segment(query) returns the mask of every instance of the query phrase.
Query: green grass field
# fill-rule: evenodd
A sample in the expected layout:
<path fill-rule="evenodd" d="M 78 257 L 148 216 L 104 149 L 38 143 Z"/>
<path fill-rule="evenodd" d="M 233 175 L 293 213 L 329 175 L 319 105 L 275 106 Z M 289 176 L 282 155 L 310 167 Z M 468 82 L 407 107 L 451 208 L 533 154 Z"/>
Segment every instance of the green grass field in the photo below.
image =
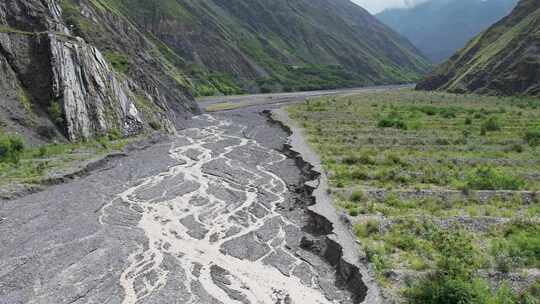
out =
<path fill-rule="evenodd" d="M 482 284 L 503 288 L 511 272 L 524 282 L 503 295 L 482 292 L 486 299 L 482 303 L 504 300 L 504 295 L 516 298 L 508 303 L 515 303 L 536 295 L 525 288 L 534 280 L 534 269 L 540 268 L 540 204 L 538 200 L 540 185 L 540 100 L 431 93 L 403 90 L 342 97 L 327 97 L 311 100 L 288 108 L 290 116 L 302 126 L 311 146 L 320 156 L 329 179 L 336 206 L 349 214 L 354 224 L 354 230 L 380 283 L 399 298 L 405 297 L 412 303 L 435 303 L 444 299 L 421 300 L 418 291 L 435 290 L 421 282 L 442 280 L 440 286 L 449 287 L 456 277 L 447 273 L 459 273 L 459 286 L 480 296 Z M 497 281 L 490 280 L 470 281 L 471 277 L 480 278 L 482 273 L 498 273 L 504 279 Z M 460 247 L 463 243 L 470 244 L 465 258 L 446 245 Z M 449 265 L 465 265 L 456 272 L 449 271 Z M 445 244 L 440 244 L 441 239 L 450 240 Z M 464 279 L 466 273 L 473 274 Z"/>
<path fill-rule="evenodd" d="M 136 140 L 138 138 L 114 138 L 104 137 L 89 141 L 74 143 L 55 143 L 33 148 L 27 148 L 23 146 L 16 152 L 12 152 L 10 141 L 20 141 L 15 137 L 4 136 L 0 136 L 0 186 L 13 183 L 28 184 L 38 184 L 48 177 L 49 173 L 61 171 L 72 166 L 76 163 L 80 163 L 109 153 L 122 150 L 127 144 Z"/>

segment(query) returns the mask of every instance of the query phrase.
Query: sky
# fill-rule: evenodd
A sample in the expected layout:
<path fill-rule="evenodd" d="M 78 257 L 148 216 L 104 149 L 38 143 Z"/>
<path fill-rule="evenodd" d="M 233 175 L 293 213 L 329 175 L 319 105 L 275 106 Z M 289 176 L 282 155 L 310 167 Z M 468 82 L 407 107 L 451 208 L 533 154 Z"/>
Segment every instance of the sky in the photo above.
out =
<path fill-rule="evenodd" d="M 418 3 L 422 2 L 427 0 L 351 0 L 354 2 L 365 8 L 373 14 L 375 14 L 387 8 L 400 7 L 412 6 Z"/>

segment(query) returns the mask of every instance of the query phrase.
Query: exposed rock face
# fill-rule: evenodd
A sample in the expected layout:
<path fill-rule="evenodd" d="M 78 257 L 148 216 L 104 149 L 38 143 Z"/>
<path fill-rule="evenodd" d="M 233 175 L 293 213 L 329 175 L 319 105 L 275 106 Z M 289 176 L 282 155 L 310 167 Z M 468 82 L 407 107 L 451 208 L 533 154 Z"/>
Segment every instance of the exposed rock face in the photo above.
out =
<path fill-rule="evenodd" d="M 471 41 L 467 46 L 438 67 L 426 78 L 418 84 L 417 88 L 424 90 L 444 90 L 457 93 L 470 92 L 485 94 L 512 95 L 518 94 L 540 96 L 540 2 L 536 0 L 521 0 L 511 14 L 500 21 Z"/>
<path fill-rule="evenodd" d="M 128 80 L 120 81 L 116 77 L 99 51 L 79 38 L 72 42 L 65 42 L 60 40 L 54 35 L 49 35 L 51 50 L 53 81 L 53 99 L 62 100 L 67 127 L 68 137 L 72 140 L 92 137 L 116 126 L 108 126 L 106 114 L 107 110 L 113 111 L 112 115 L 120 118 L 120 128 L 126 135 L 138 133 L 144 126 L 143 121 L 132 99 L 134 95 L 128 85 Z"/>
<path fill-rule="evenodd" d="M 140 44 L 140 49 L 134 49 L 138 56 L 145 57 L 156 66 L 144 75 L 145 62 L 133 68 L 134 72 L 127 75 L 114 70 L 111 64 L 95 46 L 72 34 L 74 27 L 64 22 L 61 8 L 56 0 L 9 0 L 0 4 L 0 81 L 3 89 L 0 106 L 0 128 L 4 127 L 9 131 L 17 131 L 34 138 L 52 137 L 61 134 L 73 141 L 95 137 L 115 130 L 125 136 L 139 133 L 150 127 L 174 131 L 173 122 L 181 115 L 188 115 L 199 110 L 187 90 L 178 83 L 169 87 L 166 82 L 174 83 L 173 77 L 164 75 L 163 70 L 157 63 L 166 65 L 147 50 L 155 47 L 139 33 L 135 31 L 146 44 Z M 126 48 L 133 48 L 134 41 L 116 37 L 116 42 Z M 112 33 L 105 40 L 114 40 Z M 153 74 L 157 70 L 161 72 Z"/>

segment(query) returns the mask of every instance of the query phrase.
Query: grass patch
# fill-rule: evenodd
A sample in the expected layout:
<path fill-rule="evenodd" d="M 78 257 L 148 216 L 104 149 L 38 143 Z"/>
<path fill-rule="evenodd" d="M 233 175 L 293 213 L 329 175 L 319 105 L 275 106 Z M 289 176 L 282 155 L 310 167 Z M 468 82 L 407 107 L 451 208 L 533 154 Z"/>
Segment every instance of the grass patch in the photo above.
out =
<path fill-rule="evenodd" d="M 25 149 L 23 141 L 20 137 L 12 136 L 2 136 L 0 139 L 0 162 L 7 162 L 16 164 L 19 163 L 20 158 Z"/>
<path fill-rule="evenodd" d="M 20 138 L 11 136 L 5 136 L 0 139 L 0 185 L 15 183 L 31 184 L 36 183 L 40 183 L 51 172 L 62 170 L 70 166 L 75 162 L 84 161 L 94 157 L 115 151 L 120 151 L 130 142 L 137 138 L 121 138 L 114 132 L 105 136 L 89 141 L 74 143 L 57 143 L 49 144 L 34 148 L 26 148 Z"/>
<path fill-rule="evenodd" d="M 489 167 L 480 167 L 466 174 L 465 180 L 465 184 L 462 188 L 466 190 L 472 189 L 473 190 L 522 190 L 526 183 L 520 178 L 510 174 L 500 169 Z"/>
<path fill-rule="evenodd" d="M 497 293 L 490 290 L 488 281 L 477 279 L 479 271 L 517 272 L 521 269 L 538 267 L 538 227 L 540 206 L 538 202 L 527 202 L 522 199 L 523 191 L 540 191 L 540 159 L 537 148 L 540 137 L 535 130 L 540 130 L 540 107 L 529 99 L 466 95 L 401 90 L 396 92 L 378 92 L 339 97 L 322 97 L 288 107 L 289 115 L 303 128 L 312 149 L 319 154 L 338 206 L 352 216 L 353 228 L 380 283 L 411 303 L 524 303 L 528 293 L 516 294 L 502 284 Z M 385 275 L 394 271 L 419 272 L 417 279 L 402 281 L 388 280 Z M 485 197 L 474 190 L 505 190 L 491 197 Z M 515 218 L 529 218 L 528 226 L 515 224 Z"/>
<path fill-rule="evenodd" d="M 241 108 L 248 105 L 248 103 L 238 102 L 233 103 L 229 102 L 222 102 L 224 103 L 219 103 L 213 104 L 209 106 L 204 109 L 208 112 L 214 112 L 230 110 Z"/>
<path fill-rule="evenodd" d="M 126 74 L 129 70 L 131 65 L 128 56 L 124 54 L 116 52 L 112 52 L 108 51 L 110 52 L 105 52 L 104 55 L 105 59 L 109 62 L 116 72 L 123 74 Z"/>

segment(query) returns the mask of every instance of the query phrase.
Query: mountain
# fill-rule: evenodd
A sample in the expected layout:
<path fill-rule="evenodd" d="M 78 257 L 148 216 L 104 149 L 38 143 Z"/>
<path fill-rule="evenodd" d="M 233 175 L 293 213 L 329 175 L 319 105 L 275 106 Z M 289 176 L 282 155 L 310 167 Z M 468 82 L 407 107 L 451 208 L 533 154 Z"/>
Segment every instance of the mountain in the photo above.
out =
<path fill-rule="evenodd" d="M 389 9 L 377 14 L 377 18 L 406 37 L 424 54 L 434 63 L 439 63 L 447 59 L 455 52 L 465 46 L 469 40 L 505 16 L 515 7 L 517 0 L 428 0 L 428 1 L 409 8 Z"/>
<path fill-rule="evenodd" d="M 446 62 L 435 68 L 433 72 L 418 84 L 418 89 L 429 90 L 445 90 L 453 92 L 468 92 L 505 95 L 514 95 L 519 94 L 540 96 L 540 0 L 521 0 L 513 11 L 506 17 L 475 38 L 463 49 L 454 55 Z"/>
<path fill-rule="evenodd" d="M 75 6 L 66 1 L 42 0 L 6 0 L 0 2 L 0 133 L 20 133 L 29 141 L 49 141 L 55 138 L 66 138 L 73 141 L 83 140 L 112 133 L 126 136 L 140 133 L 150 129 L 174 130 L 173 122 L 199 111 L 190 92 L 188 81 L 175 65 L 176 55 L 161 44 L 153 41 L 151 37 L 142 33 L 125 18 L 94 5 L 80 2 L 80 6 Z M 84 14 L 87 19 L 77 21 L 77 26 L 73 26 L 72 19 Z"/>
<path fill-rule="evenodd" d="M 78 141 L 112 133 L 128 136 L 152 129 L 174 130 L 174 124 L 200 111 L 192 95 L 233 94 L 248 92 L 322 89 L 365 85 L 413 82 L 430 67 L 416 49 L 405 39 L 385 26 L 360 7 L 347 0 L 234 0 L 5 0 L 0 3 L 0 133 L 20 133 L 30 140 L 43 141 L 60 138 Z"/>
<path fill-rule="evenodd" d="M 187 74 L 195 85 L 197 94 L 204 95 L 220 93 L 258 92 L 322 89 L 378 84 L 413 82 L 429 68 L 427 62 L 408 41 L 381 23 L 360 7 L 347 0 L 233 0 L 94 0 L 90 3 L 98 3 L 127 17 L 142 30 L 150 32 L 188 62 Z"/>

